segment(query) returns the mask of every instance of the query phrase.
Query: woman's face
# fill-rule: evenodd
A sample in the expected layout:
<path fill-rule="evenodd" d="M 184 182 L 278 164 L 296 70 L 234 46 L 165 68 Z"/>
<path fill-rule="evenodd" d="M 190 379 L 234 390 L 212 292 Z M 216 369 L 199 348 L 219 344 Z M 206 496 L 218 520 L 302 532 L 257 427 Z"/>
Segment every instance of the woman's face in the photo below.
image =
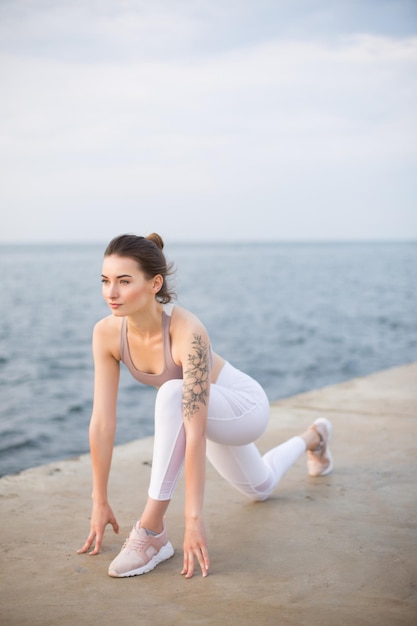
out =
<path fill-rule="evenodd" d="M 131 315 L 146 307 L 150 302 L 154 301 L 157 291 L 158 281 L 160 277 L 155 277 L 151 279 L 147 279 L 135 260 L 126 257 L 122 257 L 115 255 L 111 255 L 104 258 L 102 270 L 102 290 L 104 299 L 112 311 L 114 315 L 119 316 Z"/>

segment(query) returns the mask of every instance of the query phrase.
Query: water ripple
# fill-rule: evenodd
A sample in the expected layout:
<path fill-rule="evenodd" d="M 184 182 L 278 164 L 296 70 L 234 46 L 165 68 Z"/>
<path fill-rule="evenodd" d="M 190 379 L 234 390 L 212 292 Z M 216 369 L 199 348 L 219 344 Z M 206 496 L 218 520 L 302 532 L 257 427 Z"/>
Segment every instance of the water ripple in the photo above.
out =
<path fill-rule="evenodd" d="M 181 304 L 195 312 L 208 328 L 214 349 L 234 364 L 258 379 L 265 388 L 270 399 L 274 400 L 417 359 L 417 293 L 414 276 L 417 265 L 417 244 L 272 244 L 243 244 L 167 245 L 167 252 L 178 268 L 177 286 Z M 91 335 L 95 322 L 109 313 L 102 301 L 100 280 L 102 247 L 95 245 L 0 247 L 0 269 L 12 306 L 3 311 L 0 332 L 0 386 L 2 393 L 0 412 L 0 475 L 88 451 L 88 425 L 92 406 L 93 370 Z M 121 375 L 118 409 L 117 444 L 152 434 L 155 390 L 138 385 L 123 368 Z"/>

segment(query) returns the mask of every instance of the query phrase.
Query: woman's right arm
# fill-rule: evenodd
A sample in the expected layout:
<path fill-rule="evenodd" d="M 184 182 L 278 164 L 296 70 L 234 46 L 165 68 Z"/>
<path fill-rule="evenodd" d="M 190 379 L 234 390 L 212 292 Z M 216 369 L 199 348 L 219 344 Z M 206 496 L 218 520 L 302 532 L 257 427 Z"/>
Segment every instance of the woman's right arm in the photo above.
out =
<path fill-rule="evenodd" d="M 93 477 L 92 504 L 92 512 L 90 526 L 90 532 L 84 545 L 78 552 L 83 553 L 89 551 L 94 542 L 94 547 L 90 554 L 96 555 L 100 550 L 106 525 L 110 523 L 117 534 L 119 526 L 108 501 L 107 489 L 113 451 L 116 426 L 116 409 L 120 367 L 111 350 L 112 338 L 112 333 L 107 319 L 100 321 L 95 327 L 93 335 L 94 377 L 94 399 L 92 415 L 89 430 L 89 437 Z"/>

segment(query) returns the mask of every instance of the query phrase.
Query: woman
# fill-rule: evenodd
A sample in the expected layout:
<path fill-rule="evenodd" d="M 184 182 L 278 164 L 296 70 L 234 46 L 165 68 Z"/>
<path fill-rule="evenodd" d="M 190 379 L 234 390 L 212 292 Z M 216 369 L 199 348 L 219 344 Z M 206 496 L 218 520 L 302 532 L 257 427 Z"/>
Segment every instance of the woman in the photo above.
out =
<path fill-rule="evenodd" d="M 145 238 L 132 235 L 121 235 L 112 240 L 105 251 L 102 273 L 103 295 L 113 314 L 96 323 L 93 335 L 93 350 L 95 370 L 94 402 L 89 432 L 93 475 L 93 500 L 90 533 L 79 553 L 97 554 L 100 550 L 106 525 L 110 523 L 117 534 L 119 526 L 107 498 L 107 487 L 114 442 L 119 369 L 121 360 L 138 381 L 158 388 L 155 406 L 155 426 L 153 459 L 148 497 L 144 510 L 118 555 L 109 566 L 109 576 L 122 577 L 144 574 L 174 554 L 164 524 L 164 518 L 183 464 L 185 464 L 185 524 L 182 573 L 187 578 L 192 577 L 197 559 L 203 577 L 209 572 L 209 559 L 203 517 L 203 504 L 206 455 L 217 471 L 239 491 L 255 501 L 266 500 L 290 466 L 306 451 L 309 474 L 314 476 L 325 475 L 331 471 L 333 463 L 329 448 L 332 427 L 328 420 L 320 418 L 305 432 L 272 449 L 262 457 L 253 442 L 265 431 L 269 416 L 269 402 L 261 386 L 211 350 L 209 337 L 203 324 L 190 312 L 172 303 L 173 296 L 167 281 L 170 271 L 163 253 L 163 241 L 159 235 L 153 234 Z"/>

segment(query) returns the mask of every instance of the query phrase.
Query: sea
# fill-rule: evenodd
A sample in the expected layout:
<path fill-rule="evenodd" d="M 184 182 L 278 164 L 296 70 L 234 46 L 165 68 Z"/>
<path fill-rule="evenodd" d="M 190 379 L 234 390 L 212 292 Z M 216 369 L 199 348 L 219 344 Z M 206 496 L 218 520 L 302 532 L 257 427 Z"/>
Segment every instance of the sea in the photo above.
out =
<path fill-rule="evenodd" d="M 258 380 L 264 387 L 271 401 L 417 360 L 417 241 L 406 242 L 306 243 L 166 243 L 165 253 L 176 269 L 174 281 L 179 303 L 199 316 L 208 330 L 214 350 Z M 2 304 L 0 335 L 0 476 L 19 472 L 30 467 L 76 456 L 88 452 L 88 426 L 92 408 L 93 372 L 91 337 L 94 323 L 110 313 L 102 298 L 100 278 L 104 244 L 26 244 L 0 245 L 0 268 Z M 119 396 L 116 445 L 153 434 L 153 407 L 156 390 L 138 384 L 122 366 Z"/>

